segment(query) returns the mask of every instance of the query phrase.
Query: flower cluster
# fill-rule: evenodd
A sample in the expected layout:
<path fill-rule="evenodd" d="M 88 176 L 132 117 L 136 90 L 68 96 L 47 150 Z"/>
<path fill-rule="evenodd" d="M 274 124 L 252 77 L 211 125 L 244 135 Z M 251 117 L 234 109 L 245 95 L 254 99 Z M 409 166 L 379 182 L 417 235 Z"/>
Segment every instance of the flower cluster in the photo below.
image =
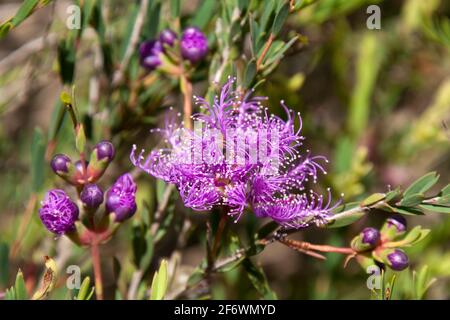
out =
<path fill-rule="evenodd" d="M 396 271 L 400 271 L 403 270 L 409 266 L 409 260 L 407 255 L 402 249 L 398 249 L 395 244 L 400 245 L 401 242 L 394 243 L 393 241 L 405 234 L 406 230 L 406 221 L 404 217 L 400 215 L 396 215 L 387 219 L 380 230 L 370 227 L 363 229 L 361 233 L 352 240 L 351 246 L 354 251 L 360 253 L 371 253 L 374 259 L 380 263 L 385 264 L 392 269 Z"/>
<path fill-rule="evenodd" d="M 176 33 L 169 29 L 163 30 L 159 35 L 158 39 L 153 39 L 142 42 L 139 49 L 140 62 L 143 67 L 149 70 L 154 70 L 163 64 L 164 56 L 170 52 L 167 51 L 172 50 L 175 52 L 175 56 L 181 55 L 182 58 L 192 63 L 196 63 L 202 60 L 208 52 L 208 44 L 206 36 L 197 27 L 188 27 L 183 32 L 179 41 Z"/>
<path fill-rule="evenodd" d="M 94 215 L 104 200 L 104 192 L 96 182 L 99 180 L 114 157 L 115 153 L 113 145 L 107 141 L 102 141 L 95 146 L 88 161 L 77 160 L 73 165 L 71 158 L 64 154 L 58 154 L 54 156 L 50 164 L 53 171 L 67 182 L 76 187 L 83 209 L 83 214 L 80 218 L 78 205 L 61 189 L 53 189 L 47 192 L 39 210 L 39 215 L 42 222 L 48 230 L 58 235 L 69 233 L 76 231 L 76 222 L 79 220 L 86 220 L 89 228 L 95 228 L 92 224 Z M 128 173 L 120 176 L 106 194 L 106 215 L 114 213 L 114 221 L 120 222 L 132 216 L 136 211 L 136 204 L 135 200 L 136 186 L 132 178 Z"/>
<path fill-rule="evenodd" d="M 287 114 L 287 120 L 271 114 L 263 106 L 264 97 L 252 97 L 251 92 L 243 93 L 234 89 L 235 79 L 231 77 L 211 105 L 206 99 L 195 97 L 196 104 L 206 112 L 194 115 L 194 130 L 170 123 L 166 124 L 166 128 L 156 130 L 165 135 L 166 146 L 154 150 L 144 157 L 144 150 L 137 154 L 135 145 L 130 157 L 133 164 L 153 176 L 177 186 L 185 206 L 200 211 L 210 209 L 215 206 L 224 206 L 237 222 L 245 210 L 249 210 L 259 217 L 269 217 L 284 226 L 294 228 L 306 227 L 312 223 L 320 224 L 330 215 L 331 207 L 330 193 L 328 190 L 328 201 L 324 201 L 324 197 L 306 188 L 307 181 L 316 182 L 319 173 L 326 173 L 321 163 L 328 161 L 322 156 L 312 156 L 308 149 L 305 154 L 299 152 L 304 138 L 301 134 L 301 117 L 281 103 Z M 295 128 L 295 118 L 299 119 L 299 128 Z"/>

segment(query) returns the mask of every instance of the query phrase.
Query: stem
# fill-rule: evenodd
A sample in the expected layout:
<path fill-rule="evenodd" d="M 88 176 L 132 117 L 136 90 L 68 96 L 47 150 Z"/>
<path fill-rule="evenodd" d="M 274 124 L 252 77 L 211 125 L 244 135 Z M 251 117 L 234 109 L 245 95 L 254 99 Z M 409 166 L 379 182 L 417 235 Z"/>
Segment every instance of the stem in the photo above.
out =
<path fill-rule="evenodd" d="M 183 72 L 181 76 L 181 90 L 183 93 L 184 100 L 183 107 L 183 115 L 184 127 L 188 129 L 192 128 L 191 120 L 192 110 L 192 84 L 189 80 L 185 73 Z"/>
<path fill-rule="evenodd" d="M 213 260 L 214 261 L 216 257 L 220 241 L 222 237 L 223 232 L 226 224 L 227 215 L 226 213 L 222 213 L 221 216 L 221 218 L 219 222 L 218 229 L 215 235 L 214 241 L 211 253 L 211 256 Z"/>
<path fill-rule="evenodd" d="M 103 289 L 102 276 L 100 258 L 100 254 L 97 240 L 98 239 L 94 238 L 91 245 L 91 255 L 93 264 L 95 281 L 95 289 L 97 300 L 103 300 Z"/>
<path fill-rule="evenodd" d="M 149 0 L 142 0 L 140 6 L 133 28 L 131 36 L 122 61 L 120 65 L 118 70 L 114 73 L 112 83 L 112 87 L 115 88 L 119 86 L 123 82 L 125 75 L 125 73 L 131 59 L 139 41 L 139 37 L 143 28 L 147 11 L 149 4 Z"/>
<path fill-rule="evenodd" d="M 357 206 L 357 207 L 341 212 L 335 215 L 331 216 L 327 218 L 328 223 L 329 223 L 343 219 L 362 212 L 367 211 L 371 208 L 369 207 L 363 207 Z"/>
<path fill-rule="evenodd" d="M 265 56 L 270 48 L 272 43 L 274 39 L 274 35 L 271 33 L 269 36 L 269 37 L 260 56 L 257 61 L 256 65 L 256 69 L 259 70 L 260 70 L 261 65 Z"/>

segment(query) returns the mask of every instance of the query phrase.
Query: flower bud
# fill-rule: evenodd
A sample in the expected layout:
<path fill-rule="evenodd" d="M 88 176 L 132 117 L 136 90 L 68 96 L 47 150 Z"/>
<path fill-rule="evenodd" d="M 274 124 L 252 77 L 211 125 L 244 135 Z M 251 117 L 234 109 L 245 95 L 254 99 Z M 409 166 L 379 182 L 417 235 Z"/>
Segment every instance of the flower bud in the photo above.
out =
<path fill-rule="evenodd" d="M 95 184 L 89 184 L 85 185 L 81 193 L 80 194 L 80 198 L 86 208 L 92 210 L 96 210 L 100 205 L 103 201 L 103 191 Z"/>
<path fill-rule="evenodd" d="M 139 50 L 140 58 L 140 62 L 143 67 L 149 70 L 153 70 L 157 68 L 161 63 L 160 55 L 163 51 L 163 48 L 161 42 L 156 40 L 149 40 L 141 43 Z"/>
<path fill-rule="evenodd" d="M 351 245 L 352 249 L 358 252 L 364 251 L 375 248 L 380 242 L 380 233 L 377 229 L 370 227 L 366 227 L 368 228 L 363 229 L 361 233 L 352 240 Z"/>
<path fill-rule="evenodd" d="M 120 177 L 117 180 L 109 190 L 106 196 L 106 208 L 108 213 L 115 213 L 115 221 L 120 222 L 125 220 L 133 216 L 137 209 L 135 198 L 136 191 L 137 187 L 133 180 L 132 176 L 129 174 L 125 174 Z"/>
<path fill-rule="evenodd" d="M 406 232 L 407 223 L 405 218 L 401 215 L 395 215 L 388 218 L 383 225 L 381 229 L 381 232 L 383 239 L 388 240 L 393 240 L 401 236 L 402 235 Z"/>
<path fill-rule="evenodd" d="M 50 164 L 52 169 L 57 175 L 61 175 L 62 176 L 68 173 L 69 173 L 69 169 L 71 165 L 71 160 L 67 155 L 63 154 L 57 154 L 52 159 Z"/>
<path fill-rule="evenodd" d="M 61 235 L 67 232 L 75 231 L 75 222 L 78 218 L 79 210 L 77 206 L 67 195 L 63 190 L 57 189 L 53 189 L 46 193 L 44 200 L 41 203 L 41 207 L 39 210 L 39 215 L 42 222 L 48 230 L 56 234 Z"/>
<path fill-rule="evenodd" d="M 404 251 L 400 249 L 387 249 L 382 251 L 380 255 L 385 264 L 391 268 L 392 270 L 399 271 L 406 269 L 409 265 L 409 261 L 408 257 Z"/>
<path fill-rule="evenodd" d="M 196 27 L 189 27 L 184 30 L 181 38 L 180 45 L 181 53 L 183 58 L 190 61 L 192 63 L 197 63 L 205 57 L 208 52 L 208 45 L 206 36 Z"/>
<path fill-rule="evenodd" d="M 177 37 L 176 33 L 172 30 L 170 29 L 166 29 L 160 32 L 159 40 L 163 45 L 165 44 L 169 46 L 173 46 Z"/>
<path fill-rule="evenodd" d="M 98 143 L 95 145 L 94 150 L 97 154 L 97 158 L 98 160 L 102 160 L 106 158 L 109 160 L 107 161 L 112 161 L 115 155 L 115 151 L 114 147 L 112 143 L 108 141 L 102 141 Z"/>
<path fill-rule="evenodd" d="M 103 174 L 106 170 L 111 161 L 113 160 L 115 155 L 115 151 L 114 147 L 112 143 L 108 141 L 102 141 L 97 143 L 92 153 L 91 154 L 87 174 L 88 181 L 92 183 L 98 180 Z"/>

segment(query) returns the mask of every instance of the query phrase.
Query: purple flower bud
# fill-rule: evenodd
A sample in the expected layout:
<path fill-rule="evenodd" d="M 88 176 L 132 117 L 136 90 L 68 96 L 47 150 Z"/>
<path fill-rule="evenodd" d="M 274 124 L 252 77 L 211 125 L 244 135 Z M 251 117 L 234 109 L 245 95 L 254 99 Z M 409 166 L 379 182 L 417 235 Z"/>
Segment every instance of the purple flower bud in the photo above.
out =
<path fill-rule="evenodd" d="M 115 155 L 115 151 L 114 147 L 112 143 L 108 141 L 102 141 L 98 143 L 97 143 L 94 149 L 97 153 L 97 160 L 101 160 L 107 157 L 108 161 L 112 161 Z"/>
<path fill-rule="evenodd" d="M 387 255 L 388 264 L 390 268 L 394 270 L 399 271 L 403 270 L 409 266 L 409 261 L 408 257 L 405 253 L 405 252 L 399 249 L 395 249 L 393 252 Z"/>
<path fill-rule="evenodd" d="M 71 164 L 71 160 L 67 155 L 63 154 L 57 154 L 52 159 L 50 164 L 52 169 L 56 174 L 61 173 L 68 173 L 70 164 Z"/>
<path fill-rule="evenodd" d="M 95 184 L 87 184 L 89 185 L 85 185 L 80 195 L 81 200 L 86 207 L 90 209 L 97 209 L 103 201 L 103 191 Z"/>
<path fill-rule="evenodd" d="M 371 250 L 378 246 L 380 242 L 380 232 L 376 229 L 371 227 L 367 227 L 360 232 L 358 236 L 354 237 L 351 242 L 351 246 L 355 251 L 360 252 Z"/>
<path fill-rule="evenodd" d="M 77 160 L 74 164 L 75 169 L 77 173 L 77 175 L 78 175 L 82 176 L 84 171 L 84 168 L 81 160 Z M 89 163 L 86 160 L 85 163 L 85 167 L 87 168 Z"/>
<path fill-rule="evenodd" d="M 195 63 L 199 61 L 205 57 L 208 51 L 208 45 L 206 36 L 196 27 L 189 27 L 184 30 L 182 35 L 180 43 L 181 53 L 183 57 L 193 63 Z"/>
<path fill-rule="evenodd" d="M 362 230 L 362 242 L 371 246 L 374 247 L 379 243 L 380 239 L 380 233 L 377 229 L 370 227 L 368 227 Z"/>
<path fill-rule="evenodd" d="M 389 241 L 394 240 L 398 238 L 406 232 L 406 228 L 407 226 L 406 219 L 401 215 L 397 214 L 390 217 L 386 220 L 381 229 L 381 234 L 384 242 L 385 241 Z"/>
<path fill-rule="evenodd" d="M 106 198 L 106 208 L 109 213 L 114 212 L 116 216 L 115 220 L 119 222 L 127 219 L 134 215 L 137 209 L 135 198 L 137 187 L 133 180 L 132 176 L 129 174 L 124 174 L 116 180 L 116 181 L 107 193 Z"/>
<path fill-rule="evenodd" d="M 75 230 L 75 222 L 78 218 L 79 210 L 77 206 L 67 195 L 63 190 L 55 189 L 48 191 L 44 199 L 41 203 L 41 207 L 39 210 L 39 215 L 42 222 L 49 231 L 59 235 Z"/>
<path fill-rule="evenodd" d="M 406 219 L 401 215 L 394 215 L 386 220 L 386 222 L 390 227 L 394 227 L 398 230 L 396 231 L 402 232 L 406 231 L 407 223 Z"/>
<path fill-rule="evenodd" d="M 154 40 L 149 40 L 141 43 L 139 50 L 140 56 L 140 61 L 142 66 L 149 70 L 153 70 L 157 68 L 161 64 L 160 55 L 163 51 L 163 49 L 160 41 Z"/>
<path fill-rule="evenodd" d="M 169 46 L 173 46 L 174 43 L 177 38 L 177 36 L 175 32 L 173 30 L 169 29 L 166 29 L 160 32 L 159 41 L 163 44 L 165 44 Z"/>

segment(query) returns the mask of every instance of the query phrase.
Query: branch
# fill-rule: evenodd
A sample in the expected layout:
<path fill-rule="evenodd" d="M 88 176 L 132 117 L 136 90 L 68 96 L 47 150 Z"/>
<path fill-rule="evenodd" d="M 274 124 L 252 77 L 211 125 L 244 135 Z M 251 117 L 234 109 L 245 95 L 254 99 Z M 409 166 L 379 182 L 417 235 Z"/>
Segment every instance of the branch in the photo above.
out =
<path fill-rule="evenodd" d="M 125 52 L 124 57 L 120 65 L 118 70 L 113 75 L 112 87 L 117 87 L 123 82 L 124 78 L 125 71 L 127 67 L 136 48 L 142 28 L 144 24 L 145 17 L 147 13 L 148 9 L 149 0 L 142 0 L 136 19 L 128 45 Z"/>

